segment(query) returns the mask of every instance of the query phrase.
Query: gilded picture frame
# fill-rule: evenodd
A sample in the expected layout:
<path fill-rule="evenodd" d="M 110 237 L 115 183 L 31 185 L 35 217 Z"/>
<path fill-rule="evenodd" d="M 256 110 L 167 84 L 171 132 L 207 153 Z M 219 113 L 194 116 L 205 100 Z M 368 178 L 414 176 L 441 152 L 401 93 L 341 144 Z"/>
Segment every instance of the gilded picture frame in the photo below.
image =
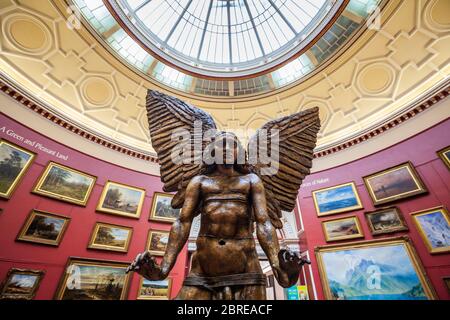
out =
<path fill-rule="evenodd" d="M 4 281 L 1 286 L 0 293 L 0 300 L 4 299 L 9 300 L 31 300 L 35 297 L 41 282 L 45 274 L 45 271 L 39 270 L 20 269 L 16 268 L 11 268 L 8 272 Z"/>
<path fill-rule="evenodd" d="M 138 300 L 169 300 L 170 298 L 171 291 L 172 285 L 172 278 L 169 277 L 163 280 L 159 281 L 151 281 L 141 277 L 139 284 L 137 299 Z M 157 285 L 160 283 L 162 284 L 167 282 L 167 289 L 162 289 L 160 290 L 168 291 L 163 295 L 159 294 L 159 295 L 155 294 L 155 291 L 159 289 L 149 288 L 146 289 L 148 293 L 146 293 L 145 295 L 143 285 L 147 285 L 150 287 L 153 285 Z"/>
<path fill-rule="evenodd" d="M 326 241 L 329 242 L 345 240 L 353 239 L 364 238 L 364 234 L 358 217 L 354 215 L 355 216 L 349 216 L 336 219 L 325 220 L 321 222 Z M 338 235 L 332 236 L 329 228 L 332 228 L 331 224 L 335 224 L 334 229 L 339 228 L 342 230 L 337 230 L 334 232 Z M 347 233 L 354 233 L 352 234 L 345 234 Z M 341 229 L 344 228 L 344 230 Z"/>
<path fill-rule="evenodd" d="M 132 238 L 133 232 L 133 228 L 125 226 L 107 223 L 100 222 L 96 222 L 92 231 L 91 237 L 88 246 L 89 249 L 93 249 L 110 251 L 121 252 L 125 253 L 128 252 L 129 246 Z M 102 238 L 99 234 L 102 229 L 103 236 Z M 114 241 L 119 241 L 119 243 L 114 243 Z M 105 232 L 109 229 L 108 233 Z M 117 245 L 122 243 L 122 245 Z M 123 231 L 125 231 L 125 235 Z"/>
<path fill-rule="evenodd" d="M 364 183 L 375 206 L 389 203 L 421 194 L 427 193 L 428 191 L 425 185 L 411 162 L 410 161 L 391 167 L 363 177 Z M 374 185 L 378 185 L 379 186 L 374 188 Z M 384 193 L 384 197 L 380 196 Z"/>
<path fill-rule="evenodd" d="M 146 248 L 147 252 L 148 251 L 152 254 L 158 256 L 163 256 L 165 252 L 167 244 L 162 248 L 157 248 L 162 246 L 159 243 L 155 245 L 154 242 L 159 240 L 156 238 L 159 234 L 167 238 L 168 239 L 170 231 L 156 230 L 150 230 L 148 234 Z"/>
<path fill-rule="evenodd" d="M 95 184 L 97 178 L 94 176 L 83 172 L 60 164 L 52 161 L 50 161 L 38 180 L 32 192 L 36 194 L 82 206 L 86 206 L 88 200 Z M 76 190 L 72 187 L 77 187 L 82 190 Z M 76 193 L 71 197 L 70 192 Z M 78 180 L 78 182 L 69 181 L 71 180 Z M 65 189 L 64 193 L 60 192 Z M 59 194 L 56 190 L 60 190 Z"/>
<path fill-rule="evenodd" d="M 447 148 L 442 149 L 437 152 L 438 155 L 444 163 L 449 171 L 450 169 L 450 146 L 445 147 Z"/>
<path fill-rule="evenodd" d="M 0 139 L 0 158 L 2 165 L 0 172 L 0 198 L 10 199 L 13 193 L 33 162 L 37 154 L 9 141 L 4 139 Z M 14 166 L 6 164 L 3 158 L 6 157 L 4 148 L 8 148 L 17 152 L 16 157 L 21 157 L 21 163 L 23 159 L 25 162 L 21 168 L 19 168 L 19 172 L 13 174 L 14 178 L 10 181 L 7 181 L 11 179 L 2 175 L 2 173 L 6 173 L 13 170 Z M 26 160 L 25 157 L 29 157 Z"/>
<path fill-rule="evenodd" d="M 399 208 L 394 206 L 386 207 L 371 211 L 365 212 L 365 215 L 367 223 L 372 235 L 377 235 L 393 233 L 397 232 L 408 231 L 409 229 L 401 212 Z M 390 214 L 395 216 L 393 217 L 385 217 Z"/>
<path fill-rule="evenodd" d="M 66 266 L 60 279 L 54 299 L 57 300 L 127 300 L 131 278 L 131 273 L 125 273 L 129 263 L 125 262 L 74 257 L 69 257 Z M 98 281 L 93 284 L 92 277 L 97 277 Z M 90 269 L 98 269 L 93 273 L 89 273 Z M 70 280 L 70 285 L 67 284 Z"/>
<path fill-rule="evenodd" d="M 16 239 L 16 241 L 28 242 L 33 243 L 54 246 L 59 246 L 63 238 L 71 220 L 70 217 L 62 215 L 39 210 L 33 209 L 28 216 L 19 233 Z M 58 233 L 55 235 L 55 231 Z"/>
<path fill-rule="evenodd" d="M 166 222 L 173 223 L 179 216 L 181 209 L 175 209 L 171 208 L 170 203 L 174 195 L 160 192 L 155 192 L 152 199 L 152 203 L 149 220 L 162 222 Z"/>
<path fill-rule="evenodd" d="M 375 300 L 394 300 L 407 298 L 420 300 L 427 299 L 432 300 L 437 299 L 436 293 L 428 277 L 410 238 L 406 236 L 333 244 L 315 247 L 315 254 L 325 298 L 329 300 Z M 408 283 L 409 291 L 394 294 L 390 291 L 400 290 L 395 286 L 391 288 L 386 285 L 374 286 L 366 289 L 372 293 L 368 296 L 357 296 L 360 289 L 357 284 L 363 286 L 370 282 L 369 276 L 373 276 L 376 272 L 390 276 L 389 281 L 406 282 L 405 272 L 411 272 L 410 279 Z M 351 284 L 348 289 L 336 280 L 336 276 L 332 276 L 331 272 L 343 274 L 350 272 L 358 278 L 365 277 L 367 281 L 362 280 Z M 385 264 L 389 268 L 389 272 L 380 270 Z M 360 258 L 366 256 L 377 261 L 368 261 Z M 358 271 L 363 263 L 367 269 Z M 341 266 L 336 266 L 332 261 L 339 262 Z M 330 286 L 330 280 L 333 285 L 333 291 Z M 384 257 L 379 253 L 384 251 Z M 373 270 L 369 269 L 373 265 Z"/>
<path fill-rule="evenodd" d="M 99 212 L 123 216 L 132 218 L 139 219 L 141 214 L 146 192 L 145 189 L 107 180 L 103 189 L 96 210 Z M 116 189 L 119 194 L 113 193 Z"/>
<path fill-rule="evenodd" d="M 449 214 L 446 208 L 442 206 L 431 208 L 424 210 L 411 213 L 411 216 L 429 252 L 433 254 L 445 253 L 450 252 L 450 244 L 448 243 L 450 238 L 450 221 Z M 440 245 L 442 242 L 444 245 Z"/>
<path fill-rule="evenodd" d="M 355 182 L 349 182 L 312 191 L 312 195 L 317 215 L 319 217 L 363 209 L 363 206 L 359 196 Z M 340 199 L 334 200 L 336 198 Z"/>

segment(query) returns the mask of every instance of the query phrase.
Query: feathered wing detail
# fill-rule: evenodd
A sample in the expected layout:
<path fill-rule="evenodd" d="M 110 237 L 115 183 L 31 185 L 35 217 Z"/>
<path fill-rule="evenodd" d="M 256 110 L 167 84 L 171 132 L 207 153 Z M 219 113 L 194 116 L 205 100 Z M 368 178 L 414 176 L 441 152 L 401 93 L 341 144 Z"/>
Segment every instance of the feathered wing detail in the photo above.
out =
<path fill-rule="evenodd" d="M 315 147 L 318 133 L 320 129 L 319 109 L 316 107 L 298 113 L 268 122 L 251 137 L 249 141 L 249 160 L 252 171 L 260 177 L 265 187 L 268 213 L 272 223 L 276 228 L 281 229 L 283 225 L 281 219 L 282 211 L 292 211 L 296 204 L 296 200 L 300 186 L 304 178 L 310 173 L 313 157 L 313 150 Z M 257 155 L 268 155 L 272 162 L 274 158 L 270 155 L 278 155 L 278 161 L 268 163 L 255 156 L 251 151 L 252 146 L 258 151 Z M 275 139 L 278 139 L 278 144 L 270 145 L 273 139 L 275 143 Z M 267 132 L 267 139 L 264 139 L 264 132 Z M 271 174 L 266 174 L 271 171 Z"/>
<path fill-rule="evenodd" d="M 200 173 L 202 166 L 202 153 L 207 143 L 202 136 L 197 136 L 198 141 L 202 141 L 202 148 L 194 149 L 194 142 L 195 135 L 203 134 L 208 130 L 216 130 L 216 124 L 209 114 L 201 110 L 178 99 L 156 91 L 148 90 L 146 101 L 146 107 L 152 145 L 157 153 L 160 166 L 161 179 L 164 185 L 162 189 L 166 192 L 177 192 L 172 201 L 172 207 L 177 208 L 181 208 L 184 202 L 185 194 L 185 190 L 189 182 L 192 178 Z M 172 157 L 174 153 L 182 152 L 182 148 L 186 147 L 186 142 L 189 142 L 189 146 L 192 158 L 181 161 L 174 161 Z M 184 140 L 184 144 L 173 139 L 174 132 L 180 132 L 180 130 L 185 130 L 184 132 L 189 132 L 189 141 Z M 194 131 L 194 122 L 201 121 L 202 132 Z"/>

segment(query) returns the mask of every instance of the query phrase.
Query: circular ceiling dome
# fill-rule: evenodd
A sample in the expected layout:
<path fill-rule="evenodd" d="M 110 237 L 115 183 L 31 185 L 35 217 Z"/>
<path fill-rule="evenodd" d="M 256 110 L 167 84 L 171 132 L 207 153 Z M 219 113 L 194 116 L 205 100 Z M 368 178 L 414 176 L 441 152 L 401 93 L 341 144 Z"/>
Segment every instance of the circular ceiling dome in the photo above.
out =
<path fill-rule="evenodd" d="M 192 0 L 108 0 L 104 2 L 127 32 L 155 57 L 187 73 L 203 77 L 232 78 L 247 76 L 267 72 L 304 52 L 320 35 L 337 13 L 345 1 L 340 0 Z"/>

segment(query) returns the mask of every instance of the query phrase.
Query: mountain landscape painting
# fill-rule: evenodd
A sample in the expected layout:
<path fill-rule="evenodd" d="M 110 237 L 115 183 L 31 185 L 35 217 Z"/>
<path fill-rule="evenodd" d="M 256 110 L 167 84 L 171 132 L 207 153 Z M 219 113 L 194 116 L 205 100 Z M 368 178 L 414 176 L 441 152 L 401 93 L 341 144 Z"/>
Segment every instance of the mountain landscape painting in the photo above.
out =
<path fill-rule="evenodd" d="M 330 299 L 341 300 L 426 300 L 427 298 L 424 288 L 414 265 L 404 245 L 400 244 L 385 245 L 381 246 L 377 245 L 367 246 L 358 248 L 338 249 L 331 251 L 320 252 L 323 265 L 323 269 L 330 291 Z"/>

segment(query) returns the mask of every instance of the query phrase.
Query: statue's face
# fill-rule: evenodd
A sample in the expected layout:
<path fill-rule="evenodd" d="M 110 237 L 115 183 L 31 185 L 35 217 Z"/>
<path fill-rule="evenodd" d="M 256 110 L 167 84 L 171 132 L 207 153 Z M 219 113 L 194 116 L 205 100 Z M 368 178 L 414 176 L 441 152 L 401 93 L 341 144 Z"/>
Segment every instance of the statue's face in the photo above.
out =
<path fill-rule="evenodd" d="M 215 158 L 216 164 L 233 165 L 235 164 L 238 156 L 238 143 L 237 138 L 235 135 L 228 133 L 222 133 L 214 142 L 214 148 Z"/>

